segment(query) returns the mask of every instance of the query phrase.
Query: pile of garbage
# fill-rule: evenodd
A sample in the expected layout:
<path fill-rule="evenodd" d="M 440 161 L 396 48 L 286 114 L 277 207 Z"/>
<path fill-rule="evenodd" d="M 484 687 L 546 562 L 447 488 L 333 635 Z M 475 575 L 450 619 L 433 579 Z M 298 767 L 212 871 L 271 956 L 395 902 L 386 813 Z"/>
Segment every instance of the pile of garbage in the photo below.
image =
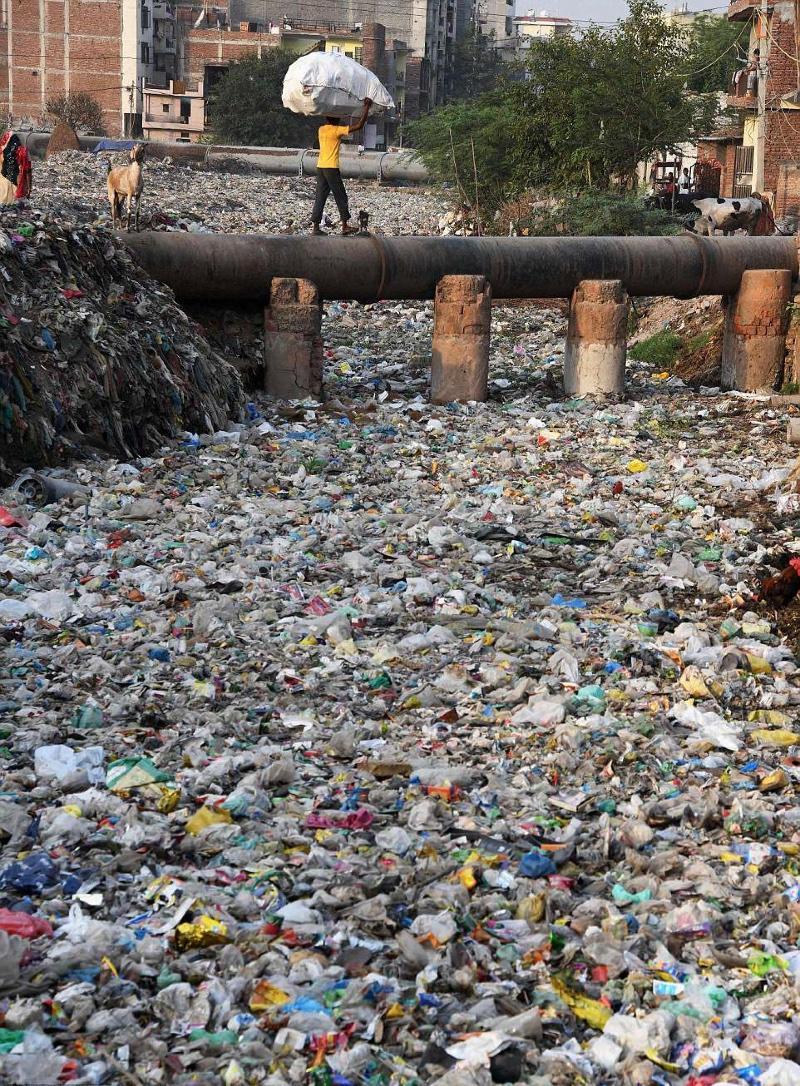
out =
<path fill-rule="evenodd" d="M 214 431 L 229 417 L 238 418 L 244 401 L 237 369 L 211 349 L 198 326 L 176 305 L 170 291 L 141 271 L 109 231 L 32 207 L 0 209 L 0 471 L 8 473 L 20 466 L 53 463 L 73 455 L 110 454 L 128 457 L 146 452 L 186 429 Z"/>
<path fill-rule="evenodd" d="M 33 473 L 0 494 L 0 1078 L 25 1085 L 151 1083 L 238 1086 L 488 1086 L 492 1083 L 627 1086 L 800 1086 L 800 697 L 797 656 L 763 597 L 765 564 L 797 555 L 798 496 L 782 420 L 762 398 L 687 387 L 643 362 L 629 364 L 629 400 L 601 405 L 560 395 L 565 313 L 533 305 L 495 307 L 488 403 L 437 407 L 427 403 L 432 316 L 430 303 L 325 306 L 325 404 L 250 402 L 242 422 L 238 379 L 164 293 L 128 263 L 77 186 L 64 192 L 62 221 L 46 211 L 2 218 L 4 337 L 26 380 L 4 385 L 11 411 L 71 438 L 57 418 L 77 418 L 97 446 L 115 449 L 58 473 Z M 129 421 L 148 397 L 152 441 L 140 456 Z M 105 378 L 125 367 L 145 385 L 117 403 Z M 214 341 L 248 336 L 221 320 Z M 203 195 L 175 195 L 176 216 Z M 94 436 L 110 402 L 113 422 Z"/>
<path fill-rule="evenodd" d="M 286 233 L 307 232 L 314 198 L 315 175 L 302 178 L 264 175 L 260 173 L 210 171 L 168 160 L 147 159 L 144 168 L 144 194 L 142 200 L 141 228 L 172 231 Z M 106 165 L 110 161 L 119 166 L 128 160 L 124 154 L 92 154 L 68 150 L 35 165 L 35 204 L 60 211 L 66 206 L 70 216 L 82 221 L 111 224 L 106 191 Z M 368 212 L 371 232 L 388 235 L 437 233 L 437 224 L 449 206 L 444 194 L 420 188 L 404 188 L 401 194 L 395 189 L 380 186 L 374 181 L 346 180 L 354 219 L 359 208 Z"/>
<path fill-rule="evenodd" d="M 328 403 L 271 406 L 206 438 L 188 433 L 154 457 L 89 463 L 79 471 L 84 493 L 39 508 L 17 490 L 1 494 L 0 753 L 0 1078 L 17 1083 L 171 1083 L 489 1086 L 491 1082 L 799 1085 L 800 1011 L 797 659 L 755 597 L 765 553 L 791 543 L 797 511 L 775 417 L 762 402 L 710 392 L 690 394 L 635 365 L 630 403 L 603 406 L 551 397 L 563 345 L 563 315 L 519 306 L 498 311 L 489 404 L 432 408 L 425 400 L 423 353 L 430 341 L 429 305 L 327 308 Z"/>

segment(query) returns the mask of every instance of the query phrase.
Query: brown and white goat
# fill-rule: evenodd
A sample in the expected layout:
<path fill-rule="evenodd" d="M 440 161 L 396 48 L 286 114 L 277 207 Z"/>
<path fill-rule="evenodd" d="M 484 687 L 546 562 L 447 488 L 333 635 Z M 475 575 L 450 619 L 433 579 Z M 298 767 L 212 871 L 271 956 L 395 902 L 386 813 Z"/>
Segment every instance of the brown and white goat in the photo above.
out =
<path fill-rule="evenodd" d="M 142 166 L 145 155 L 145 144 L 137 144 L 130 150 L 129 165 L 122 167 L 112 168 L 109 161 L 107 183 L 108 198 L 111 205 L 113 225 L 116 229 L 118 219 L 121 227 L 123 202 L 127 199 L 127 231 L 131 230 L 132 203 L 136 201 L 135 230 L 139 230 L 140 205 L 143 188 L 143 175 Z"/>

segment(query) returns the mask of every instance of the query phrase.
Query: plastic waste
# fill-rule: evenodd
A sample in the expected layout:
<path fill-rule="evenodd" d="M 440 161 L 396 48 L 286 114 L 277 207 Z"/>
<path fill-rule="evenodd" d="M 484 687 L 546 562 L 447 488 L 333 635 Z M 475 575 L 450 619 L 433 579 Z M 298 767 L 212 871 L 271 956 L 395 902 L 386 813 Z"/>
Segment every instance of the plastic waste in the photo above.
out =
<path fill-rule="evenodd" d="M 87 493 L 42 507 L 9 486 L 0 500 L 0 950 L 0 1081 L 19 1082 L 23 1055 L 39 1082 L 243 1082 L 251 1086 L 410 1086 L 415 1082 L 711 1086 L 710 1082 L 796 1081 L 800 915 L 797 652 L 790 604 L 778 609 L 762 599 L 761 580 L 796 551 L 797 496 L 769 401 L 686 387 L 631 358 L 624 403 L 558 397 L 566 315 L 546 305 L 493 305 L 490 401 L 468 405 L 428 403 L 433 312 L 430 302 L 324 303 L 324 401 L 273 402 L 240 390 L 263 365 L 263 312 L 184 310 L 128 260 L 104 224 L 104 162 L 69 153 L 42 164 L 37 207 L 0 214 L 0 338 L 14 364 L 2 456 L 9 481 L 28 463 L 85 486 Z M 145 206 L 154 230 L 299 231 L 314 180 L 195 170 L 155 160 L 147 166 Z M 468 233 L 471 217 L 449 208 L 448 193 L 347 183 L 385 233 Z M 695 298 L 669 310 L 643 302 L 641 321 L 681 322 L 685 340 L 715 328 L 717 302 Z"/>
<path fill-rule="evenodd" d="M 293 112 L 306 115 L 348 117 L 358 110 L 366 98 L 370 98 L 378 112 L 394 108 L 394 101 L 379 79 L 367 68 L 342 53 L 326 53 L 316 52 L 301 57 L 289 66 L 284 77 L 282 96 L 283 105 Z"/>

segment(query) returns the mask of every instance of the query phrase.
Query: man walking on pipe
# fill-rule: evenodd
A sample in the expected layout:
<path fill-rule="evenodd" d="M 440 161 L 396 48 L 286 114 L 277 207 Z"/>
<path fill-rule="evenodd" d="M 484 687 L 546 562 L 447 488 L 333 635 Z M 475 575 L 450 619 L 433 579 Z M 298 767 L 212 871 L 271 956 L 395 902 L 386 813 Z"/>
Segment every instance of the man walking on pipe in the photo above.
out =
<path fill-rule="evenodd" d="M 328 195 L 333 194 L 340 215 L 343 235 L 357 234 L 357 229 L 349 225 L 350 214 L 348 199 L 339 168 L 341 142 L 346 136 L 360 131 L 365 127 L 372 101 L 368 97 L 364 102 L 362 114 L 355 124 L 348 126 L 338 124 L 336 118 L 328 117 L 318 132 L 320 152 L 317 165 L 317 179 L 315 201 L 311 219 L 313 235 L 322 235 L 321 222 Z"/>

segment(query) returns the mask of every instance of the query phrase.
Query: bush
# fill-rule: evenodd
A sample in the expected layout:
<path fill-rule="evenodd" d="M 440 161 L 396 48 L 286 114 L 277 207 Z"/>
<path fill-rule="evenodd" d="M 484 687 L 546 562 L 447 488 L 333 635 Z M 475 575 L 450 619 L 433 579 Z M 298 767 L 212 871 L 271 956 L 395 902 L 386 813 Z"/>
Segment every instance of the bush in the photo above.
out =
<path fill-rule="evenodd" d="M 668 330 L 663 330 L 629 348 L 628 355 L 630 359 L 643 362 L 649 365 L 661 367 L 669 367 L 673 366 L 683 346 L 683 342 L 680 336 Z"/>
<path fill-rule="evenodd" d="M 53 120 L 67 124 L 76 133 L 83 132 L 98 135 L 105 135 L 102 105 L 91 95 L 82 91 L 69 94 L 61 94 L 48 99 L 45 106 L 46 112 Z"/>
<path fill-rule="evenodd" d="M 477 196 L 482 213 L 495 211 L 502 203 L 513 174 L 513 165 L 507 153 L 511 140 L 513 117 L 500 96 L 489 94 L 474 100 L 461 101 L 444 106 L 410 124 L 407 131 L 408 139 L 435 180 L 453 185 L 458 193 L 459 202 L 469 207 L 475 207 L 476 193 L 475 174 L 477 169 L 478 188 Z"/>
<path fill-rule="evenodd" d="M 528 193 L 503 205 L 495 224 L 495 231 L 503 236 L 511 232 L 527 236 L 659 236 L 677 234 L 681 230 L 666 211 L 646 208 L 639 198 L 599 191 L 589 191 L 575 195 L 556 194 L 549 197 Z"/>

